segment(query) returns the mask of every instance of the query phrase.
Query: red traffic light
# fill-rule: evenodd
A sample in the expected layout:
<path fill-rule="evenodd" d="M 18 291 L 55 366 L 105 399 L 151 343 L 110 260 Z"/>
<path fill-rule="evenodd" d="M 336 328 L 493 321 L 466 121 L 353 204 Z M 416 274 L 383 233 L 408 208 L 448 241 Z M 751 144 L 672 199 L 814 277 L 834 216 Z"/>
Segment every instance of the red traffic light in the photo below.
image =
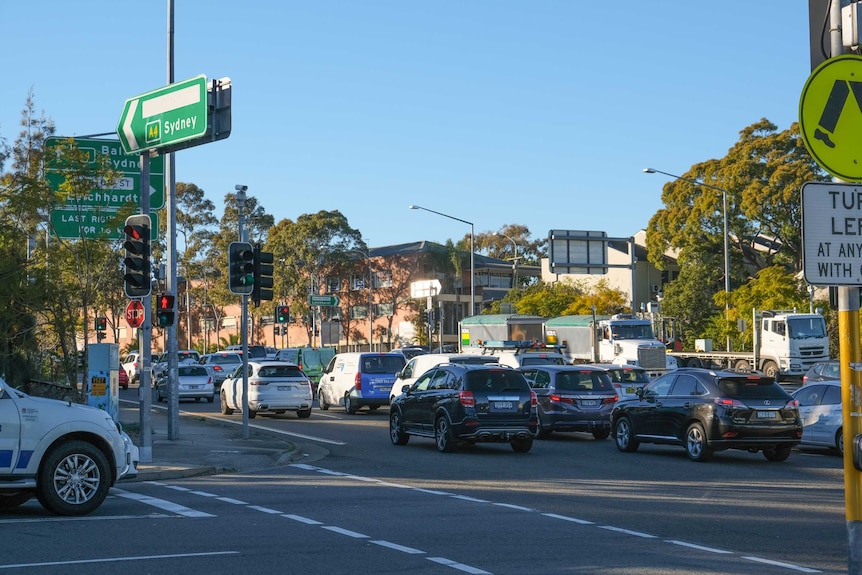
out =
<path fill-rule="evenodd" d="M 160 294 L 157 299 L 157 309 L 161 311 L 165 310 L 169 311 L 174 309 L 175 296 L 168 294 Z"/>

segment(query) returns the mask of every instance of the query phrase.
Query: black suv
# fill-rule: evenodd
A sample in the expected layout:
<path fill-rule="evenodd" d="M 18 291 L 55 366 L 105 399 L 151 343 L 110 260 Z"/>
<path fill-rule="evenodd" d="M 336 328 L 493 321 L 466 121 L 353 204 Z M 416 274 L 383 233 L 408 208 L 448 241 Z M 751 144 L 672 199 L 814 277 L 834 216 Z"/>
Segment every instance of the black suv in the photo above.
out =
<path fill-rule="evenodd" d="M 393 399 L 390 408 L 390 438 L 394 445 L 406 445 L 410 435 L 434 438 L 438 451 L 452 452 L 458 443 L 509 442 L 514 451 L 524 453 L 531 449 L 537 428 L 537 398 L 523 374 L 511 368 L 494 364 L 465 365 L 461 364 L 442 364 L 429 369 L 410 386 L 404 386 L 404 392 Z"/>
<path fill-rule="evenodd" d="M 782 461 L 787 459 L 793 447 L 801 441 L 802 427 L 797 402 L 772 378 L 756 372 L 715 371 L 697 368 L 680 368 L 657 378 L 638 391 L 638 397 L 618 401 L 611 415 L 613 433 L 618 450 L 626 452 L 636 451 L 640 443 L 683 445 L 689 458 L 694 461 L 707 461 L 715 450 L 742 449 L 752 452 L 762 451 L 768 461 Z"/>

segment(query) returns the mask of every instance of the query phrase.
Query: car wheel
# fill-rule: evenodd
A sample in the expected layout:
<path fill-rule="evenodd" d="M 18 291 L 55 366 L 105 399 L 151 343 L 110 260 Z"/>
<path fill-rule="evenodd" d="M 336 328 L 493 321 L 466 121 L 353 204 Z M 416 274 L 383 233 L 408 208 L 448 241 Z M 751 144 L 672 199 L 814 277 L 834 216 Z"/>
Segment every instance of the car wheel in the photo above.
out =
<path fill-rule="evenodd" d="M 763 371 L 766 376 L 774 378 L 777 382 L 779 373 L 778 367 L 776 363 L 772 361 L 766 361 L 763 365 Z"/>
<path fill-rule="evenodd" d="M 297 413 L 298 418 L 303 419 L 305 419 L 310 418 L 312 409 L 310 408 L 303 410 L 298 410 Z"/>
<path fill-rule="evenodd" d="M 764 449 L 763 452 L 764 457 L 769 461 L 774 462 L 778 462 L 785 461 L 789 456 L 793 447 L 785 444 L 768 449 Z"/>
<path fill-rule="evenodd" d="M 390 416 L 390 436 L 391 442 L 395 445 L 406 445 L 409 440 L 409 436 L 404 432 L 402 419 L 400 411 L 397 409 L 392 409 Z"/>
<path fill-rule="evenodd" d="M 220 392 L 220 401 L 221 413 L 224 415 L 232 415 L 235 411 L 228 406 L 227 399 L 225 391 Z"/>
<path fill-rule="evenodd" d="M 456 446 L 456 443 L 451 430 L 451 425 L 448 419 L 445 415 L 441 415 L 435 422 L 434 428 L 435 432 L 435 441 L 438 451 L 443 452 L 453 452 Z"/>
<path fill-rule="evenodd" d="M 843 455 L 844 451 L 844 444 L 843 429 L 839 428 L 836 433 L 835 440 L 835 444 L 838 451 Z"/>
<path fill-rule="evenodd" d="M 248 411 L 248 418 L 251 419 L 255 419 L 258 411 L 250 409 Z"/>
<path fill-rule="evenodd" d="M 701 462 L 708 461 L 711 456 L 711 450 L 707 444 L 707 439 L 702 425 L 698 423 L 692 423 L 687 430 L 685 438 L 685 447 L 687 455 L 692 461 Z"/>
<path fill-rule="evenodd" d="M 344 403 L 345 409 L 347 414 L 351 415 L 355 414 L 357 410 L 348 392 L 344 397 Z"/>
<path fill-rule="evenodd" d="M 610 428 L 603 428 L 598 430 L 593 431 L 592 436 L 597 440 L 603 440 L 608 438 L 610 434 Z"/>
<path fill-rule="evenodd" d="M 111 473 L 106 456 L 93 445 L 84 441 L 71 440 L 60 443 L 48 452 L 40 467 L 37 480 L 37 498 L 44 508 L 57 515 L 70 516 L 78 516 L 88 514 L 100 506 L 107 496 L 111 485 Z"/>
<path fill-rule="evenodd" d="M 319 408 L 324 411 L 328 410 L 330 406 L 330 405 L 326 400 L 324 394 L 319 392 L 318 394 L 318 398 Z"/>
<path fill-rule="evenodd" d="M 631 422 L 628 417 L 622 417 L 616 421 L 614 429 L 615 444 L 620 451 L 627 452 L 633 452 L 638 449 L 639 443 L 634 437 Z"/>
<path fill-rule="evenodd" d="M 548 427 L 543 425 L 542 420 L 541 414 L 538 414 L 537 421 L 537 428 L 536 437 L 539 439 L 546 439 L 552 434 L 553 430 Z"/>
<path fill-rule="evenodd" d="M 0 491 L 0 509 L 11 509 L 19 506 L 28 501 L 33 497 L 34 493 L 29 491 L 16 491 L 4 492 Z"/>
<path fill-rule="evenodd" d="M 215 398 L 215 397 L 214 393 L 213 395 L 207 397 L 207 402 L 209 403 L 213 403 Z"/>
<path fill-rule="evenodd" d="M 533 443 L 533 438 L 527 439 L 521 439 L 512 441 L 510 445 L 513 450 L 518 453 L 526 453 L 530 451 L 532 447 Z"/>

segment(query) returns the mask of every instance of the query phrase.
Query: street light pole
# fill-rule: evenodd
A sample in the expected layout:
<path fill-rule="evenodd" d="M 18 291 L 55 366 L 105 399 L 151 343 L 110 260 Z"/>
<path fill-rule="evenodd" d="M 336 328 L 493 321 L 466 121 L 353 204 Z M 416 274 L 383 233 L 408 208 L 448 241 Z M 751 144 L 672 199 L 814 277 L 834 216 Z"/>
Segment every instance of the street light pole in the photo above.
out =
<path fill-rule="evenodd" d="M 511 241 L 513 245 L 514 250 L 513 265 L 513 283 L 512 285 L 513 289 L 517 288 L 517 272 L 518 250 L 518 245 L 513 238 L 504 233 L 497 231 L 495 235 L 504 237 Z"/>
<path fill-rule="evenodd" d="M 471 230 L 470 235 L 470 281 L 471 287 L 470 316 L 475 315 L 475 291 L 474 258 L 474 223 L 430 209 L 416 205 L 410 205 L 408 209 L 421 210 L 426 211 L 454 220 L 470 225 Z"/>
<path fill-rule="evenodd" d="M 725 300 L 725 321 L 728 321 L 730 285 L 729 246 L 727 191 L 722 188 L 692 179 L 672 174 L 651 168 L 646 168 L 642 171 L 649 174 L 658 173 L 673 178 L 718 191 L 722 193 L 723 201 L 724 270 L 726 295 Z M 732 351 L 731 346 L 731 339 L 728 334 L 726 342 L 726 347 L 727 351 Z"/>

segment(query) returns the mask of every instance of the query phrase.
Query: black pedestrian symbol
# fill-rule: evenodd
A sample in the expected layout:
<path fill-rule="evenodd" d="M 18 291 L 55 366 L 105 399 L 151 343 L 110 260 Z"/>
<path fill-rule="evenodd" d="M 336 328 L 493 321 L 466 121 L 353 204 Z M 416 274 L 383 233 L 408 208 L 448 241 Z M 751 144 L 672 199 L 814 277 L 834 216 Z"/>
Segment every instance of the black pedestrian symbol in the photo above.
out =
<path fill-rule="evenodd" d="M 814 138 L 821 141 L 830 148 L 837 147 L 830 137 L 834 132 L 851 90 L 854 96 L 861 113 L 862 111 L 862 82 L 849 81 L 845 80 L 835 80 L 833 87 L 822 113 L 818 124 L 821 128 L 815 129 Z"/>

